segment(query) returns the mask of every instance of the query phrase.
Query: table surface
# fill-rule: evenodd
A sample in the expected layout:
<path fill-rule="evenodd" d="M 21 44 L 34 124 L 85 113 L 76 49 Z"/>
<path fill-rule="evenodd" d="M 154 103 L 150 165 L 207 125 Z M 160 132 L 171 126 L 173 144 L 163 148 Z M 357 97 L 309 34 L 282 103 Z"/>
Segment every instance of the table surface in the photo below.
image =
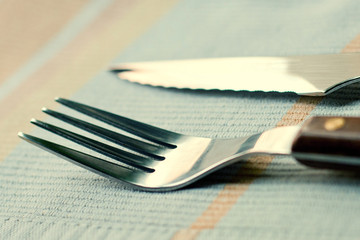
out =
<path fill-rule="evenodd" d="M 273 127 L 300 124 L 311 115 L 345 115 L 360 116 L 359 84 L 352 85 L 323 98 L 301 97 L 291 93 L 270 93 L 238 91 L 194 91 L 145 86 L 120 79 L 106 69 L 111 63 L 156 60 L 219 57 L 254 56 L 280 56 L 352 52 L 360 51 L 360 2 L 356 0 L 286 1 L 146 0 L 93 0 L 35 1 L 1 0 L 0 5 L 0 131 L 0 237 L 4 239 L 148 239 L 359 239 L 360 233 L 360 178 L 346 174 L 306 168 L 289 157 L 254 157 L 219 171 L 185 189 L 163 193 L 152 193 L 135 190 L 87 171 L 20 140 L 16 134 L 21 131 L 72 146 L 76 145 L 34 127 L 28 122 L 32 118 L 55 122 L 40 111 L 42 106 L 68 113 L 74 113 L 52 101 L 56 97 L 65 97 L 154 125 L 187 134 L 218 138 L 247 136 Z"/>

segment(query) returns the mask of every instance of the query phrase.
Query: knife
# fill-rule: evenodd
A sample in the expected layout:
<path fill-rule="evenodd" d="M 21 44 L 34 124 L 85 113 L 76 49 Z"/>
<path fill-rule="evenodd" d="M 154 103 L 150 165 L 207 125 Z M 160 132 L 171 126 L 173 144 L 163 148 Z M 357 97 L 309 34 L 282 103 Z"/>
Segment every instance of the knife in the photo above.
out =
<path fill-rule="evenodd" d="M 346 86 L 360 81 L 360 53 L 342 53 L 338 54 L 310 55 L 299 56 L 277 57 L 249 57 L 215 58 L 160 61 L 139 62 L 116 64 L 109 68 L 122 79 L 147 85 L 187 89 L 221 90 L 279 92 L 293 92 L 299 95 L 312 96 L 324 96 Z"/>

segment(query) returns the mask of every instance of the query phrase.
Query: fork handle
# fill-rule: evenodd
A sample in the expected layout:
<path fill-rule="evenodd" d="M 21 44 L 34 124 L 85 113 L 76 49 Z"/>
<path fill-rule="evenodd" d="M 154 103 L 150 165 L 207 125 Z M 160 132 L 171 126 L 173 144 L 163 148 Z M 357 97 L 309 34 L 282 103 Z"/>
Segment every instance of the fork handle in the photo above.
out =
<path fill-rule="evenodd" d="M 326 168 L 340 170 L 360 171 L 360 117 L 342 117 L 318 116 L 317 117 L 313 117 L 306 121 L 302 127 L 292 146 L 292 154 L 297 161 L 306 165 L 317 168 Z"/>

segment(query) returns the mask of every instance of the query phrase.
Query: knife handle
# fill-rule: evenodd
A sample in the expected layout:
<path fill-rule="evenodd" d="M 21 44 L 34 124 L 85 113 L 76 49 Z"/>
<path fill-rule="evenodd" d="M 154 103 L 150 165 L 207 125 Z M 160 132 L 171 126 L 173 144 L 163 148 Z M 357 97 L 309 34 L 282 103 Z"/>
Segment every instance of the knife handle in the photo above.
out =
<path fill-rule="evenodd" d="M 324 168 L 340 170 L 360 171 L 360 117 L 341 117 L 320 116 L 316 117 L 313 117 L 306 121 L 302 127 L 292 146 L 292 154 L 297 161 L 306 165 L 317 168 Z"/>

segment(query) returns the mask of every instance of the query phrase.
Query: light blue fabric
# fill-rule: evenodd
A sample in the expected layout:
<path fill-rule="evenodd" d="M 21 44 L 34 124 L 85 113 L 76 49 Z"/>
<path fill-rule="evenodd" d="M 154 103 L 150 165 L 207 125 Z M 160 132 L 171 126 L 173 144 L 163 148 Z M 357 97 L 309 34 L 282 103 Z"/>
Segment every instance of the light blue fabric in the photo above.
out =
<path fill-rule="evenodd" d="M 235 176 L 242 163 L 220 171 L 188 188 L 179 191 L 164 193 L 150 193 L 137 191 L 94 174 L 22 142 L 0 166 L 0 235 L 2 239 L 168 239 L 179 230 L 190 226 L 206 209 L 226 183 Z M 360 32 L 360 4 L 356 1 L 195 1 L 186 0 L 179 3 L 113 61 L 118 62 L 186 58 L 258 55 L 282 55 L 328 53 L 340 52 L 343 47 Z M 201 231 L 198 239 L 358 239 L 360 235 L 360 205 L 358 200 L 360 196 L 359 179 L 325 171 L 306 169 L 287 156 L 275 159 L 262 176 L 256 180 L 214 229 Z M 144 86 L 117 79 L 112 73 L 104 71 L 99 74 L 74 95 L 73 99 L 164 128 L 187 134 L 218 138 L 246 136 L 275 126 L 299 97 L 293 94 L 178 90 Z M 358 95 L 360 86 L 356 85 L 325 98 L 312 114 L 343 114 L 360 116 Z M 33 133 L 71 146 L 75 145 L 37 129 Z M 70 113 L 67 109 L 59 107 L 62 111 Z"/>

